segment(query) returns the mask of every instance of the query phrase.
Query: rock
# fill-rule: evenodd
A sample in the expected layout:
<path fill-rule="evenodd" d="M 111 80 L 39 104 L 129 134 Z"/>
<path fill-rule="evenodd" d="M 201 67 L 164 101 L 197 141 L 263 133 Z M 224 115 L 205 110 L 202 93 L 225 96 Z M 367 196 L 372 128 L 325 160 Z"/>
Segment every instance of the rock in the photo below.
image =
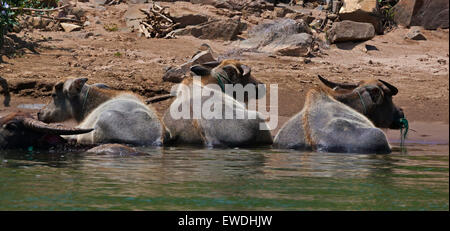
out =
<path fill-rule="evenodd" d="M 288 8 L 282 7 L 275 7 L 273 10 L 273 18 L 277 18 L 277 17 L 281 18 L 285 16 L 286 14 L 290 13 L 294 13 L 296 12 Z"/>
<path fill-rule="evenodd" d="M 74 24 L 66 23 L 60 23 L 61 27 L 63 28 L 65 32 L 69 32 L 77 30 L 79 30 L 82 28 L 79 26 Z"/>
<path fill-rule="evenodd" d="M 176 35 L 191 35 L 198 38 L 203 39 L 209 39 L 216 40 L 216 39 L 228 41 L 230 40 L 234 40 L 244 27 L 244 25 L 239 21 L 231 19 L 226 20 L 218 20 L 210 21 L 199 25 L 191 26 L 187 26 L 185 29 L 177 30 L 173 33 Z"/>
<path fill-rule="evenodd" d="M 169 9 L 169 13 L 174 22 L 181 24 L 177 27 L 179 28 L 183 28 L 190 25 L 197 25 L 208 21 L 208 17 L 205 15 L 198 12 L 193 11 L 187 8 L 183 7 L 177 8 L 179 7 L 172 7 L 170 8 Z"/>
<path fill-rule="evenodd" d="M 311 63 L 311 59 L 309 58 L 304 58 L 303 60 L 303 64 L 304 63 L 306 64 Z"/>
<path fill-rule="evenodd" d="M 310 29 L 303 20 L 299 22 L 289 19 L 278 19 L 280 20 L 273 21 L 256 26 L 249 32 L 249 38 L 239 44 L 241 48 L 257 50 L 263 52 L 272 53 L 277 55 L 294 56 L 305 56 L 310 48 L 313 40 Z"/>
<path fill-rule="evenodd" d="M 323 22 L 322 19 L 319 19 L 315 20 L 309 24 L 309 28 L 310 27 L 314 29 L 319 29 L 321 26 Z"/>
<path fill-rule="evenodd" d="M 30 17 L 26 19 L 28 20 L 27 21 L 28 25 L 32 27 L 32 28 L 39 29 L 45 29 L 49 24 L 49 23 L 53 21 L 50 19 L 38 17 Z"/>
<path fill-rule="evenodd" d="M 70 9 L 69 14 L 74 15 L 75 15 L 76 19 L 80 20 L 81 18 L 85 16 L 86 12 L 83 8 L 79 7 L 74 7 Z"/>
<path fill-rule="evenodd" d="M 341 22 L 335 22 L 332 27 L 327 33 L 327 37 L 330 42 L 333 43 L 351 41 L 362 41 L 372 39 L 375 35 L 375 30 L 372 24 L 368 23 L 364 23 L 356 22 L 346 20 Z"/>
<path fill-rule="evenodd" d="M 175 83 L 179 83 L 183 80 L 190 69 L 190 67 L 196 64 L 200 64 L 208 62 L 215 61 L 210 49 L 209 48 L 203 51 L 200 51 L 196 54 L 187 62 L 183 64 L 178 67 L 170 67 L 163 76 L 163 81 L 171 82 Z"/>
<path fill-rule="evenodd" d="M 309 25 L 310 24 L 314 21 L 314 19 L 316 18 L 311 15 L 304 15 L 301 19 L 306 23 Z"/>
<path fill-rule="evenodd" d="M 273 13 L 270 11 L 263 11 L 265 12 L 261 13 L 261 18 L 266 19 L 273 19 Z"/>
<path fill-rule="evenodd" d="M 416 40 L 426 40 L 425 36 L 421 33 L 420 28 L 416 27 L 412 27 L 405 36 L 405 39 Z"/>
<path fill-rule="evenodd" d="M 266 10 L 270 10 L 271 11 L 274 9 L 273 4 L 268 3 L 264 0 L 190 0 L 191 3 L 196 4 L 202 4 L 211 5 L 217 8 L 221 8 L 238 11 L 250 13 L 262 12 Z"/>
<path fill-rule="evenodd" d="M 327 17 L 331 20 L 333 21 L 337 19 L 338 15 L 336 14 L 329 14 Z"/>
<path fill-rule="evenodd" d="M 285 10 L 285 8 L 279 7 L 275 7 L 273 12 L 273 16 L 274 18 L 279 17 L 284 17 L 286 13 Z"/>
<path fill-rule="evenodd" d="M 343 4 L 339 12 L 339 16 L 341 20 L 349 20 L 357 22 L 361 22 L 370 23 L 374 26 L 376 33 L 379 34 L 383 33 L 383 25 L 382 25 L 377 6 L 377 0 L 342 0 Z"/>
<path fill-rule="evenodd" d="M 50 31 L 55 31 L 59 29 L 58 24 L 52 21 L 51 20 L 47 26 L 46 26 L 45 30 Z"/>
<path fill-rule="evenodd" d="M 93 0 L 93 2 L 99 5 L 105 5 L 105 4 L 107 0 Z"/>
<path fill-rule="evenodd" d="M 372 51 L 377 51 L 379 50 L 376 46 L 368 44 L 365 44 L 364 49 L 365 52 Z"/>
<path fill-rule="evenodd" d="M 421 26 L 426 29 L 449 28 L 449 0 L 401 0 L 393 7 L 394 20 L 397 24 L 405 26 Z"/>
<path fill-rule="evenodd" d="M 83 24 L 84 27 L 90 26 L 92 24 L 88 21 L 85 21 Z"/>
<path fill-rule="evenodd" d="M 90 38 L 88 37 L 94 36 L 94 33 L 93 32 L 89 32 L 87 33 L 82 37 L 85 39 Z"/>
<path fill-rule="evenodd" d="M 304 14 L 300 13 L 287 13 L 285 16 L 285 18 L 288 18 L 294 20 L 302 19 L 303 16 L 304 18 Z"/>
<path fill-rule="evenodd" d="M 313 39 L 311 35 L 306 33 L 299 33 L 301 34 L 296 34 L 289 36 L 276 46 L 271 45 L 267 46 L 262 49 L 264 51 L 274 51 L 275 54 L 283 56 L 292 56 L 296 57 L 307 56 L 309 51 L 310 50 Z"/>
<path fill-rule="evenodd" d="M 332 13 L 337 14 L 342 6 L 342 2 L 339 0 L 334 0 L 332 3 L 332 10 L 331 8 Z"/>

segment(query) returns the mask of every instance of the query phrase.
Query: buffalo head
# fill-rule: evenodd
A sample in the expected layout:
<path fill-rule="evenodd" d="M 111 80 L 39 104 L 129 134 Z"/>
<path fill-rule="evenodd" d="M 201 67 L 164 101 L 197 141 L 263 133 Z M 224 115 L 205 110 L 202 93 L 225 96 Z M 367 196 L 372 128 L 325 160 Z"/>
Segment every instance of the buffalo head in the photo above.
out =
<path fill-rule="evenodd" d="M 83 129 L 71 128 L 59 125 L 46 124 L 35 119 L 28 113 L 18 112 L 16 113 L 12 113 L 0 118 L 0 149 L 23 148 L 33 146 L 42 147 L 51 146 L 65 141 L 59 135 L 74 135 L 88 133 L 94 129 Z"/>
<path fill-rule="evenodd" d="M 382 128 L 401 129 L 401 124 L 400 119 L 405 117 L 403 110 L 394 104 L 392 98 L 398 93 L 398 89 L 392 85 L 382 80 L 378 80 L 374 79 L 362 81 L 357 84 L 337 83 L 327 80 L 319 75 L 319 80 L 323 83 L 322 87 L 330 88 L 334 98 L 343 103 L 351 107 L 357 111 L 363 114 L 373 122 L 375 126 Z"/>

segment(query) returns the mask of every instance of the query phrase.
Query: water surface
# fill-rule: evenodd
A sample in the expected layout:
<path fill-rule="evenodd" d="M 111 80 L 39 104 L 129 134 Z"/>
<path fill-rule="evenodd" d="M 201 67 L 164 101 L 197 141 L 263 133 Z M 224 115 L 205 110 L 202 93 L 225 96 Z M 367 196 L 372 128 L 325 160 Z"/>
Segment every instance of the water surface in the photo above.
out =
<path fill-rule="evenodd" d="M 369 155 L 303 152 L 291 150 L 276 150 L 267 148 L 255 149 L 218 149 L 178 148 L 139 148 L 148 155 L 140 156 L 118 156 L 83 153 L 65 153 L 0 151 L 0 210 L 449 210 L 449 145 L 408 144 L 407 153 L 394 146 L 394 153 L 387 155 Z"/>

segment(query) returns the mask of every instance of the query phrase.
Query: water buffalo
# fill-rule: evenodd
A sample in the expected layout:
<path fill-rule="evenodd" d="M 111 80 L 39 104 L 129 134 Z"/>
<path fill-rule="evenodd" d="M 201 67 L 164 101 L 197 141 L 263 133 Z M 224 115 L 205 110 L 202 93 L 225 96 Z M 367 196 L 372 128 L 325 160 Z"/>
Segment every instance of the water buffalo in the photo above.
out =
<path fill-rule="evenodd" d="M 56 125 L 46 124 L 33 118 L 29 113 L 19 112 L 15 112 L 0 118 L 0 149 L 27 148 L 31 147 L 34 148 L 45 148 L 66 142 L 65 140 L 58 135 L 71 135 L 89 133 L 94 129 L 89 129 L 71 128 L 60 125 Z"/>
<path fill-rule="evenodd" d="M 196 83 L 191 77 L 183 80 L 177 91 L 177 97 L 165 114 L 163 118 L 164 123 L 170 132 L 171 142 L 175 144 L 182 144 L 230 147 L 241 146 L 270 145 L 273 141 L 267 125 L 259 112 L 251 110 L 247 110 L 244 104 L 235 99 L 236 94 L 225 90 L 225 85 L 234 86 L 238 84 L 254 86 L 261 83 L 251 76 L 251 68 L 235 60 L 225 60 L 221 62 L 213 62 L 192 66 L 191 71 L 194 76 L 199 76 L 201 80 Z M 194 102 L 201 102 L 202 105 L 211 105 L 215 104 L 220 105 L 214 112 L 211 112 L 209 117 L 204 115 L 194 118 L 194 114 L 200 110 L 194 108 Z M 172 112 L 178 110 L 178 105 L 188 105 L 189 112 L 187 117 L 179 118 L 174 118 Z M 199 95 L 194 92 L 195 88 L 210 91 L 213 95 L 218 97 L 209 97 L 209 95 Z M 264 95 L 260 93 L 252 96 L 248 94 L 242 97 L 245 102 L 253 97 L 259 98 Z M 226 117 L 226 111 L 231 112 L 231 119 Z M 236 118 L 239 113 L 242 117 Z"/>
<path fill-rule="evenodd" d="M 101 84 L 93 85 L 86 84 L 88 78 L 70 78 L 55 85 L 52 95 L 52 101 L 38 113 L 39 120 L 46 122 L 59 122 L 74 119 L 79 123 L 78 128 L 92 128 L 96 129 L 92 133 L 80 135 L 71 138 L 76 139 L 78 143 L 85 144 L 112 143 L 121 143 L 137 145 L 160 145 L 164 142 L 165 128 L 152 107 L 145 104 L 140 97 L 132 93 L 128 92 L 114 90 Z"/>
<path fill-rule="evenodd" d="M 384 132 L 376 127 L 397 129 L 401 128 L 400 118 L 404 118 L 403 111 L 392 103 L 392 96 L 398 93 L 398 89 L 383 80 L 375 80 L 363 81 L 358 84 L 340 84 L 329 81 L 319 76 L 321 82 L 320 87 L 312 89 L 307 93 L 305 104 L 302 110 L 288 121 L 279 131 L 274 140 L 274 146 L 282 148 L 305 149 L 332 152 L 375 153 L 390 153 L 391 149 Z"/>

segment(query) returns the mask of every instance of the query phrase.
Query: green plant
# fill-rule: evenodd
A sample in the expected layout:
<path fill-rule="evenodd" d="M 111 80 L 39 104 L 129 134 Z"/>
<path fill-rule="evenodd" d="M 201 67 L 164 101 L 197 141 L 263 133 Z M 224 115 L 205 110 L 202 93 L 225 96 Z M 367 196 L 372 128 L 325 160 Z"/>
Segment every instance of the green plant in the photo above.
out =
<path fill-rule="evenodd" d="M 116 57 L 120 57 L 123 55 L 119 52 L 115 52 L 114 55 Z"/>
<path fill-rule="evenodd" d="M 3 45 L 4 37 L 7 33 L 11 31 L 14 25 L 18 24 L 18 18 L 19 16 L 30 12 L 22 9 L 27 8 L 40 9 L 53 7 L 57 6 L 58 0 L 0 0 L 0 49 Z"/>
<path fill-rule="evenodd" d="M 118 31 L 118 25 L 113 23 L 111 24 L 106 24 L 104 25 L 104 29 L 110 32 L 117 31 Z"/>
<path fill-rule="evenodd" d="M 394 18 L 395 14 L 394 7 L 398 2 L 398 0 L 378 0 L 377 3 L 378 3 L 378 7 L 380 11 L 384 28 L 387 29 L 392 28 L 395 24 Z"/>

